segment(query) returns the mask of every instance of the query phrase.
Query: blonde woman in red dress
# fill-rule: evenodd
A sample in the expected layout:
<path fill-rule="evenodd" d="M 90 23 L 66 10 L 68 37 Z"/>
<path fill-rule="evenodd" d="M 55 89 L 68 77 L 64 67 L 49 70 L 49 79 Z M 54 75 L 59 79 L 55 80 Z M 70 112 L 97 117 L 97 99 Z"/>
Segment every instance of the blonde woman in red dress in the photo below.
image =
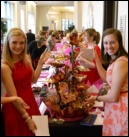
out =
<path fill-rule="evenodd" d="M 100 75 L 104 82 L 107 82 L 111 88 L 107 93 L 106 95 L 100 96 L 95 96 L 90 98 L 89 101 L 95 101 L 95 99 L 105 102 L 105 106 L 104 111 L 105 111 L 104 115 L 103 132 L 103 136 L 128 136 L 128 54 L 124 48 L 123 45 L 122 36 L 120 31 L 119 30 L 110 28 L 110 29 L 105 30 L 103 34 L 102 43 L 103 47 L 102 48 L 102 57 L 105 61 L 110 63 L 109 67 L 108 68 L 106 72 L 102 65 L 98 58 L 98 57 L 95 51 L 95 58 L 98 71 Z"/>
<path fill-rule="evenodd" d="M 27 110 L 22 107 L 16 103 L 15 102 L 13 103 L 3 104 L 2 111 L 4 120 L 5 130 L 5 135 L 8 136 L 34 136 L 35 130 L 36 130 L 36 126 L 31 116 L 34 115 L 40 115 L 40 113 L 37 105 L 32 91 L 31 84 L 32 82 L 36 82 L 41 72 L 42 68 L 42 66 L 45 62 L 50 56 L 49 52 L 44 52 L 41 56 L 38 63 L 36 70 L 34 72 L 30 58 L 27 54 L 27 41 L 26 36 L 22 30 L 18 28 L 12 28 L 8 33 L 5 42 L 3 53 L 3 58 L 1 69 L 2 77 L 2 81 L 4 85 L 7 92 L 7 96 L 11 97 L 12 96 L 17 96 L 22 98 L 27 104 L 27 105 L 31 108 Z"/>

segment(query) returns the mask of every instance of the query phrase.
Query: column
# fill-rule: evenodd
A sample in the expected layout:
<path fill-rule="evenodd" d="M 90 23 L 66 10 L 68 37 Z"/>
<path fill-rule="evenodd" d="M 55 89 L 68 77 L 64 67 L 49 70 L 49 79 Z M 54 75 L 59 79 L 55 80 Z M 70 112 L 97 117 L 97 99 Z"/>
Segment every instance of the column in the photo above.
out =
<path fill-rule="evenodd" d="M 74 1 L 74 22 L 75 28 L 76 28 L 78 32 L 82 32 L 82 2 L 80 1 Z"/>

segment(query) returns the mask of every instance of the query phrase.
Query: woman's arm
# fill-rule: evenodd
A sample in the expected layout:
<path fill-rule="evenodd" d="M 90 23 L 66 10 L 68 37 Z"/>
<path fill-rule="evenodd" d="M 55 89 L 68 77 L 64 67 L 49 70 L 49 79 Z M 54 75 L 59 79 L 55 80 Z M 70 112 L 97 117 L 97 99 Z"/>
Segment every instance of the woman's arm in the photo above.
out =
<path fill-rule="evenodd" d="M 50 51 L 47 51 L 47 48 L 42 54 L 40 58 L 37 66 L 35 72 L 32 66 L 31 60 L 29 56 L 29 63 L 32 69 L 32 73 L 33 71 L 32 76 L 32 82 L 35 83 L 36 83 L 38 78 L 39 78 L 42 68 L 43 64 L 48 60 L 49 57 L 50 59 Z"/>
<path fill-rule="evenodd" d="M 13 96 L 17 97 L 17 93 L 12 77 L 12 73 L 9 67 L 10 66 L 5 65 L 7 64 L 2 64 L 1 69 L 1 75 L 3 83 L 8 94 L 10 98 L 11 97 L 13 98 L 9 101 L 11 101 L 15 98 Z M 26 108 L 24 108 L 19 104 L 17 102 L 13 102 L 14 105 L 19 112 L 20 113 L 22 114 L 20 115 L 25 115 L 23 114 L 27 113 L 25 109 Z"/>
<path fill-rule="evenodd" d="M 120 60 L 122 61 L 117 61 L 114 66 L 112 74 L 112 84 L 110 92 L 108 92 L 108 94 L 104 96 L 99 96 L 98 99 L 104 101 L 113 102 L 117 102 L 119 98 L 121 87 L 122 87 L 124 82 L 128 76 L 128 63 L 124 61 Z"/>
<path fill-rule="evenodd" d="M 17 96 L 17 92 L 12 78 L 12 73 L 9 67 L 10 66 L 5 65 L 7 64 L 2 64 L 1 68 L 2 80 L 6 90 L 9 96 L 9 97 L 16 96 Z M 13 104 L 14 106 L 21 115 L 27 124 L 29 129 L 30 129 L 33 133 L 35 129 L 36 131 L 36 126 L 34 122 L 29 115 L 24 107 L 18 103 L 17 102 L 13 102 Z"/>
<path fill-rule="evenodd" d="M 12 96 L 14 97 L 1 97 L 1 104 L 10 103 L 17 101 L 16 100 L 16 96 Z"/>
<path fill-rule="evenodd" d="M 117 61 L 119 62 L 115 63 L 112 74 L 112 84 L 111 88 L 106 95 L 102 96 L 98 96 L 98 100 L 106 102 L 117 102 L 119 98 L 121 87 L 122 87 L 124 82 L 128 76 L 128 63 L 123 61 Z M 93 101 L 97 98 L 96 97 L 92 97 L 88 100 Z"/>
<path fill-rule="evenodd" d="M 100 76 L 104 83 L 105 81 L 106 83 L 106 71 L 103 67 L 101 62 L 97 54 L 96 50 L 94 50 L 94 56 L 96 64 L 97 69 Z"/>
<path fill-rule="evenodd" d="M 13 97 L 1 97 L 1 104 L 10 103 L 16 102 L 17 103 L 20 105 L 22 106 L 20 107 L 23 107 L 25 109 L 29 109 L 30 107 L 24 102 L 22 98 L 15 96 L 11 96 Z"/>
<path fill-rule="evenodd" d="M 16 97 L 15 99 L 16 96 L 12 97 L 1 97 L 1 104 L 10 103 L 14 102 L 15 100 L 16 102 Z"/>

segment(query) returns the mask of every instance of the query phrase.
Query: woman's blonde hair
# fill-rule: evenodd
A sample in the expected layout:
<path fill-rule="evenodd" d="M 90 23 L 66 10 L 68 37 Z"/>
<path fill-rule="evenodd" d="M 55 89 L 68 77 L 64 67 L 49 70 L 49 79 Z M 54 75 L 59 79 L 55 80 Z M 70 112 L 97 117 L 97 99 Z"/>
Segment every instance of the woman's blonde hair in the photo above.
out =
<path fill-rule="evenodd" d="M 27 39 L 25 33 L 19 28 L 14 28 L 10 29 L 6 37 L 5 42 L 3 49 L 3 55 L 2 53 L 3 57 L 4 58 L 2 58 L 4 62 L 6 62 L 10 67 L 14 67 L 14 62 L 11 51 L 9 47 L 9 42 L 13 36 L 22 36 L 25 40 L 25 47 L 23 51 L 19 56 L 19 59 L 24 61 L 25 63 L 25 59 L 27 51 Z"/>

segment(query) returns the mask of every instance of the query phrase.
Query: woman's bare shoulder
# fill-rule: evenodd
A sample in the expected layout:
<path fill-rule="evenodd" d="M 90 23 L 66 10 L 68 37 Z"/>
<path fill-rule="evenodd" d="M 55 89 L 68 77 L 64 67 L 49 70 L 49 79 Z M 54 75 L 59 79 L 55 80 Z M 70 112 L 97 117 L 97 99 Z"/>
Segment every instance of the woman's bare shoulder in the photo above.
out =
<path fill-rule="evenodd" d="M 6 62 L 1 62 L 1 72 L 5 73 L 6 75 L 9 71 L 11 74 L 11 69 L 8 64 L 4 63 Z M 7 72 L 7 73 L 6 74 L 6 72 Z"/>
<path fill-rule="evenodd" d="M 9 65 L 2 60 L 1 61 L 1 69 L 10 69 Z"/>
<path fill-rule="evenodd" d="M 116 60 L 115 63 L 114 67 L 115 67 L 116 72 L 120 71 L 121 73 L 126 72 L 128 72 L 128 62 L 129 61 L 125 60 L 125 57 L 123 60 L 123 58 Z"/>

